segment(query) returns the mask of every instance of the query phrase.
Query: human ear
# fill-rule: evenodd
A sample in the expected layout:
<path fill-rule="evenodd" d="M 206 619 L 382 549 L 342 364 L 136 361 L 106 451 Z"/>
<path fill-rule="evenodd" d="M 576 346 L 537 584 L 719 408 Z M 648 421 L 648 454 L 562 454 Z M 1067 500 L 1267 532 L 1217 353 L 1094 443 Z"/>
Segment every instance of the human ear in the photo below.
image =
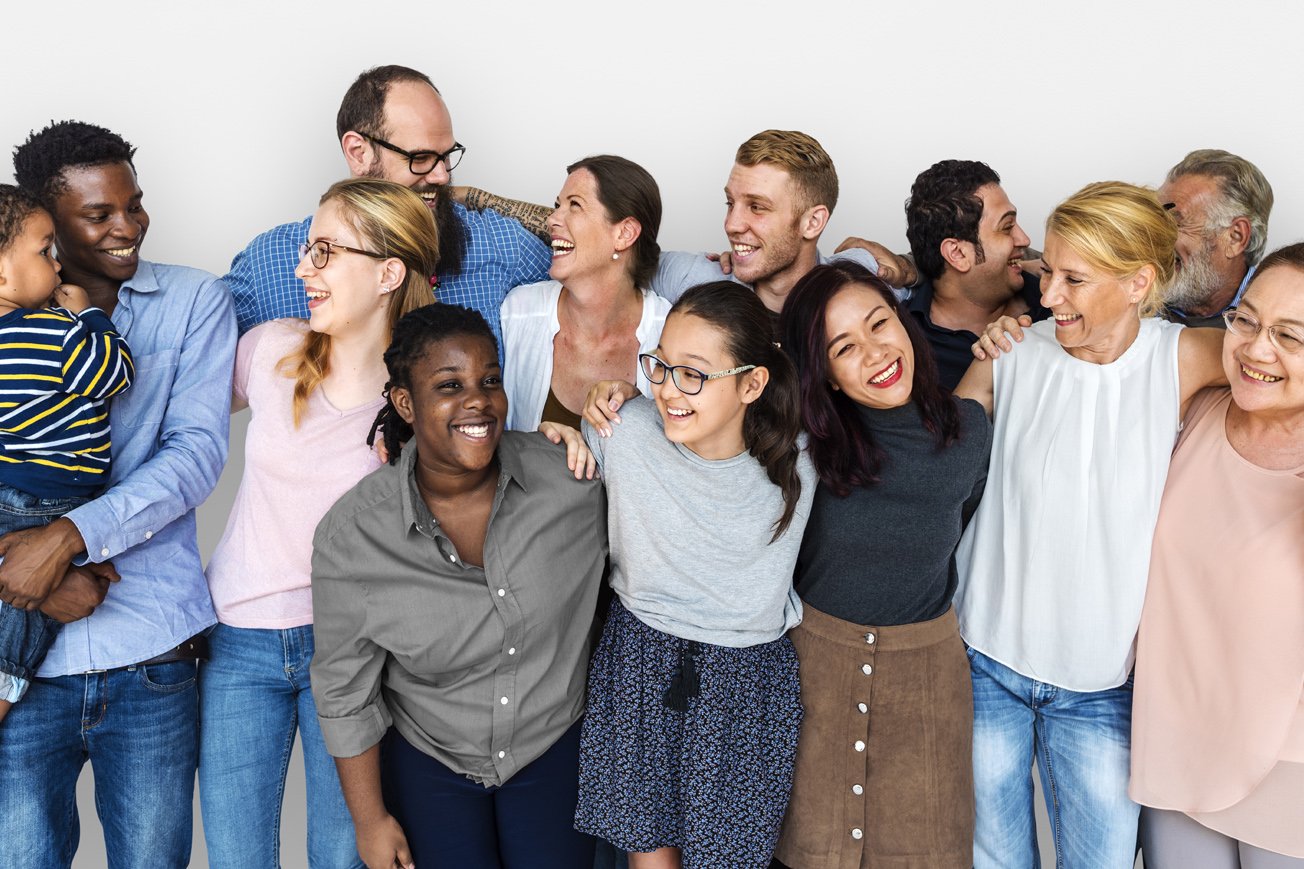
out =
<path fill-rule="evenodd" d="M 822 233 L 828 221 L 830 215 L 827 207 L 821 204 L 812 207 L 806 211 L 800 222 L 803 238 L 809 240 L 817 239 Z"/>
<path fill-rule="evenodd" d="M 390 258 L 383 263 L 380 283 L 383 292 L 392 292 L 402 286 L 406 276 L 406 267 L 400 259 Z"/>
<path fill-rule="evenodd" d="M 1226 258 L 1233 259 L 1242 254 L 1249 245 L 1252 233 L 1252 225 L 1249 219 L 1243 215 L 1234 219 L 1231 224 L 1225 231 L 1225 237 L 1227 241 L 1225 253 Z"/>
<path fill-rule="evenodd" d="M 753 369 L 746 373 L 740 398 L 743 404 L 750 404 L 759 398 L 768 384 L 770 374 L 767 368 L 762 366 Z"/>
<path fill-rule="evenodd" d="M 947 238 L 940 244 L 940 253 L 945 262 L 960 273 L 966 273 L 973 267 L 973 247 L 971 243 L 963 242 L 953 238 Z"/>
<path fill-rule="evenodd" d="M 411 426 L 414 422 L 415 416 L 410 390 L 400 387 L 390 387 L 389 398 L 400 418 Z"/>
<path fill-rule="evenodd" d="M 635 218 L 629 217 L 622 220 L 615 225 L 615 238 L 614 247 L 617 252 L 625 251 L 635 244 L 641 234 L 641 225 Z"/>
<path fill-rule="evenodd" d="M 376 156 L 374 149 L 365 137 L 354 131 L 347 131 L 341 139 L 341 147 L 352 176 L 365 176 Z"/>
<path fill-rule="evenodd" d="M 1147 264 L 1130 279 L 1128 291 L 1129 300 L 1130 304 L 1139 304 L 1145 297 L 1154 283 L 1156 276 L 1154 268 Z"/>

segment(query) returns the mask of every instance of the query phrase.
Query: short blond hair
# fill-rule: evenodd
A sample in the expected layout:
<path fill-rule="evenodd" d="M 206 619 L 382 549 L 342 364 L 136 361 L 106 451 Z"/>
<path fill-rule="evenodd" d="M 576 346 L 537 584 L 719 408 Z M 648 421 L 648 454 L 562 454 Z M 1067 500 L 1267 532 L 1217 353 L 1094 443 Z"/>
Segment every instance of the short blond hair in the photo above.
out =
<path fill-rule="evenodd" d="M 1227 229 L 1237 217 L 1244 216 L 1249 220 L 1251 227 L 1250 238 L 1244 253 L 1248 266 L 1255 266 L 1263 256 L 1266 249 L 1270 213 L 1274 203 L 1274 195 L 1270 184 L 1260 170 L 1248 160 L 1221 149 L 1199 149 L 1191 152 L 1168 172 L 1165 183 L 1170 183 L 1183 176 L 1194 175 L 1218 180 L 1220 196 L 1207 207 L 1206 233 L 1217 233 Z"/>
<path fill-rule="evenodd" d="M 834 163 L 816 139 L 799 131 L 766 130 L 753 136 L 739 147 L 735 161 L 741 166 L 754 166 L 764 163 L 778 166 L 788 172 L 798 191 L 799 207 L 803 211 L 816 205 L 824 205 L 831 214 L 835 208 L 838 196 L 838 181 Z"/>
<path fill-rule="evenodd" d="M 1141 316 L 1150 317 L 1162 310 L 1164 293 L 1174 280 L 1176 269 L 1175 247 L 1178 234 L 1176 221 L 1163 206 L 1153 189 L 1116 181 L 1091 183 L 1058 205 L 1047 220 L 1046 231 L 1060 237 L 1092 266 L 1118 280 L 1131 278 L 1147 265 L 1155 270 L 1155 279 L 1139 306 Z"/>
<path fill-rule="evenodd" d="M 320 199 L 319 206 L 333 201 L 338 204 L 344 218 L 355 230 L 366 247 L 386 257 L 398 258 L 404 265 L 406 273 L 402 284 L 392 291 L 388 314 L 388 330 L 391 335 L 397 322 L 404 314 L 435 301 L 430 282 L 440 257 L 438 231 L 429 207 L 411 189 L 387 180 L 367 177 L 353 177 L 334 183 Z M 308 331 L 300 348 L 280 361 L 283 369 L 296 380 L 293 395 L 293 412 L 296 428 L 312 393 L 329 374 L 331 335 Z"/>

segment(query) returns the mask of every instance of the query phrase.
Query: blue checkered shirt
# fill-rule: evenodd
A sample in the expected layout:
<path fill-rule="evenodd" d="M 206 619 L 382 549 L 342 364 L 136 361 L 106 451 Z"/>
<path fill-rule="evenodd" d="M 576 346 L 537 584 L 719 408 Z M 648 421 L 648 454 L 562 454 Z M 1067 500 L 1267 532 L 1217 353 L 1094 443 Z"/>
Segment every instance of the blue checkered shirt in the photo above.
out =
<path fill-rule="evenodd" d="M 480 312 L 487 320 L 502 351 L 500 307 L 508 291 L 515 286 L 547 280 L 551 261 L 551 249 L 517 222 L 490 210 L 474 212 L 454 203 L 455 213 L 467 231 L 467 245 L 461 273 L 452 277 L 440 274 L 439 301 L 466 306 Z M 299 246 L 308 241 L 311 218 L 299 223 L 289 223 L 273 228 L 254 239 L 232 262 L 230 273 L 224 278 L 234 297 L 240 334 L 267 320 L 288 317 L 309 317 L 304 283 L 293 274 L 299 262 Z"/>

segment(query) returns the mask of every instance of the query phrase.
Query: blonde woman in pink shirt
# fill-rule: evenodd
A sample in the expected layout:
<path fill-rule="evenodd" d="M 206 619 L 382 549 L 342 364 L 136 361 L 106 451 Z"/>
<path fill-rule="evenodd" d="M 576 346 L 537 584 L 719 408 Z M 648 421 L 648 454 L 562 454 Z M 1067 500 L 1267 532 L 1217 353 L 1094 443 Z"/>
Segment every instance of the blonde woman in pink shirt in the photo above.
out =
<path fill-rule="evenodd" d="M 1192 401 L 1170 467 L 1153 544 L 1149 582 L 1139 630 L 1135 677 L 1130 795 L 1144 806 L 1140 826 L 1146 869 L 1256 869 L 1304 867 L 1304 275 L 1304 244 L 1293 244 L 1270 255 L 1260 265 L 1236 308 L 1228 313 L 1222 360 L 1231 387 L 1206 390 Z"/>
<path fill-rule="evenodd" d="M 207 578 L 219 623 L 210 635 L 210 658 L 200 672 L 201 736 L 199 780 L 209 864 L 213 869 L 279 866 L 279 822 L 285 779 L 296 728 L 302 741 L 307 783 L 308 861 L 315 869 L 362 867 L 334 763 L 324 746 L 308 678 L 314 650 L 309 567 L 315 526 L 333 503 L 382 462 L 366 442 L 388 378 L 383 358 L 394 325 L 403 314 L 434 301 L 429 278 L 436 269 L 439 246 L 435 222 L 421 198 L 405 187 L 380 179 L 352 178 L 333 185 L 321 199 L 296 271 L 308 294 L 309 320 L 283 319 L 260 324 L 242 337 L 237 350 L 232 409 L 251 408 L 243 474 L 229 523 L 208 567 Z"/>

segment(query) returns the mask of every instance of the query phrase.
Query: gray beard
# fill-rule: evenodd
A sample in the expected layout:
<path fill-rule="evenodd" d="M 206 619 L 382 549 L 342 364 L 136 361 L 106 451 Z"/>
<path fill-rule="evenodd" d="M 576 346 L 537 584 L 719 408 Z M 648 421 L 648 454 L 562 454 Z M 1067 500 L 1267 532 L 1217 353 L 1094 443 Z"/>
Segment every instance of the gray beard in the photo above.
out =
<path fill-rule="evenodd" d="M 1187 312 L 1205 305 L 1220 288 L 1220 277 L 1214 269 L 1212 263 L 1214 251 L 1210 246 L 1204 244 L 1194 257 L 1182 261 L 1180 269 L 1177 273 L 1173 284 L 1165 295 L 1165 304 Z"/>

